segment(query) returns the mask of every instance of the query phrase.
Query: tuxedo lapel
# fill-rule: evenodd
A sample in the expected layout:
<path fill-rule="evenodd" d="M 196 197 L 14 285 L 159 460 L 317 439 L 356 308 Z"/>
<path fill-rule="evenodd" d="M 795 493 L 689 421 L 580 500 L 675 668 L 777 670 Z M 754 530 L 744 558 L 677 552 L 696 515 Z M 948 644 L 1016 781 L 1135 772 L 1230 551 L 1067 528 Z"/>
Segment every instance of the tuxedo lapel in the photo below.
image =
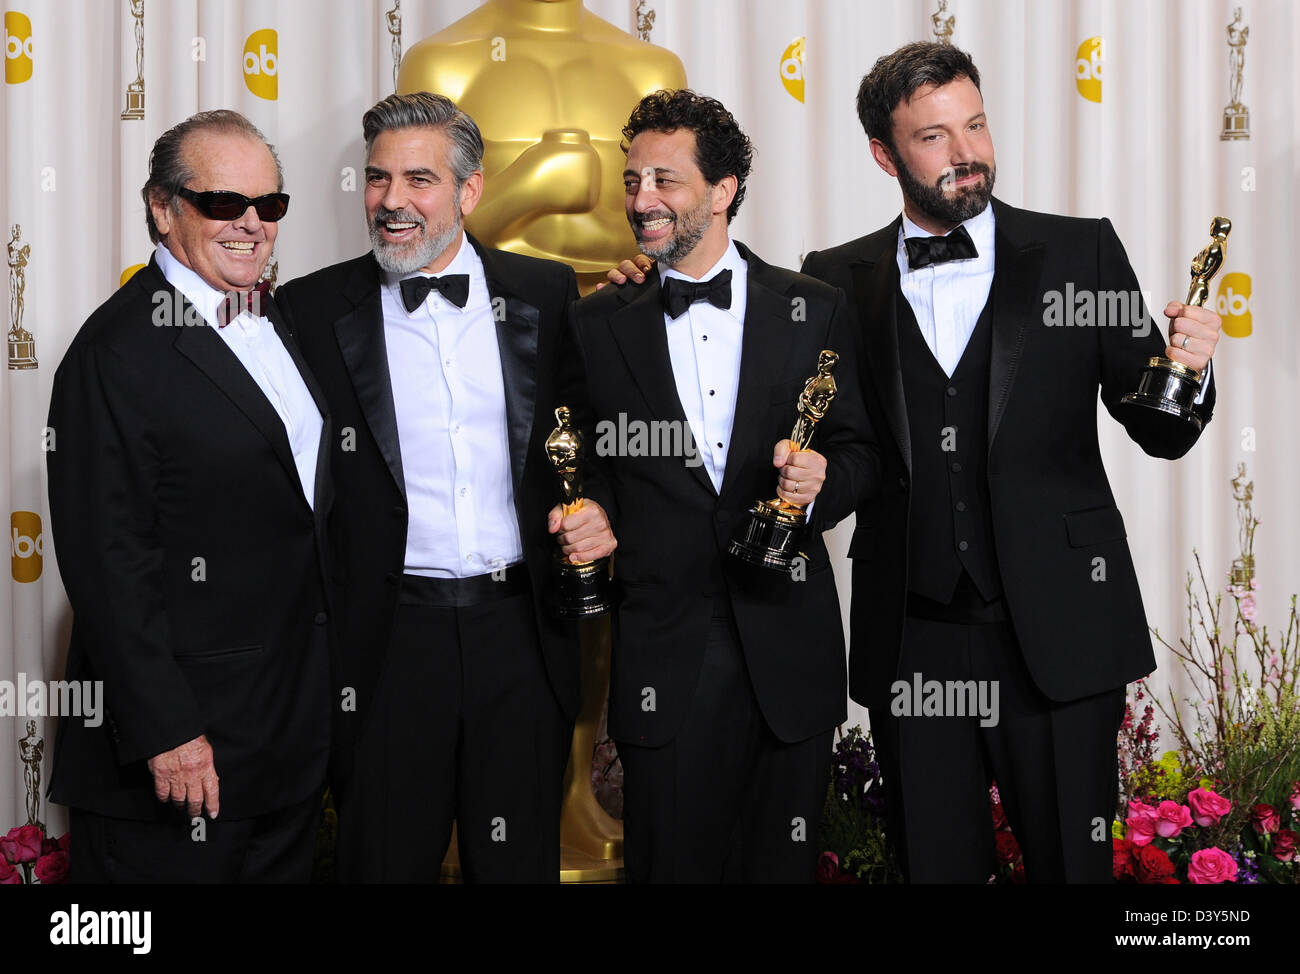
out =
<path fill-rule="evenodd" d="M 538 308 L 516 297 L 507 290 L 494 252 L 481 246 L 477 240 L 465 234 L 483 262 L 488 292 L 490 296 L 503 377 L 510 457 L 513 483 L 517 497 L 522 483 L 535 416 L 537 391 L 537 369 L 540 313 Z"/>
<path fill-rule="evenodd" d="M 995 271 L 990 299 L 993 303 L 988 425 L 988 443 L 991 450 L 1033 322 L 1035 306 L 1042 307 L 1037 300 L 1044 255 L 1044 243 L 1028 238 L 1016 211 L 994 200 L 995 228 Z"/>
<path fill-rule="evenodd" d="M 747 263 L 746 310 L 743 327 L 737 398 L 721 493 L 725 497 L 743 467 L 743 448 L 749 436 L 764 423 L 770 404 L 771 386 L 780 380 L 789 344 L 788 329 L 792 322 L 792 305 L 787 297 L 773 288 L 768 265 L 737 242 L 738 250 Z M 792 429 L 796 418 L 792 412 L 790 422 Z"/>
<path fill-rule="evenodd" d="M 285 471 L 299 487 L 298 492 L 306 504 L 307 500 L 301 489 L 301 481 L 282 420 L 256 382 L 214 328 L 205 324 L 180 327 L 174 343 L 175 350 L 194 364 L 236 405 L 267 440 Z M 155 288 L 145 278 L 140 281 L 141 285 L 154 291 L 171 287 L 152 261 L 150 265 L 136 277 L 144 278 L 148 270 L 155 270 L 157 277 Z M 183 302 L 183 321 L 191 320 L 190 315 L 202 320 L 186 298 L 172 288 L 174 295 L 173 300 Z"/>
<path fill-rule="evenodd" d="M 625 361 L 628 371 L 656 420 L 668 420 L 680 423 L 683 430 L 690 428 L 678 395 L 668 347 L 661 296 L 661 282 L 657 265 L 648 272 L 645 284 L 638 288 L 626 287 L 617 292 L 619 298 L 627 303 L 610 318 L 610 325 L 613 336 Z M 689 473 L 711 494 L 717 494 L 702 463 L 686 464 Z"/>
<path fill-rule="evenodd" d="M 363 270 L 358 270 L 342 293 L 352 304 L 351 309 L 332 324 L 341 354 L 352 381 L 362 412 L 399 491 L 405 498 L 405 486 L 395 410 L 385 342 L 378 270 L 372 259 Z"/>
<path fill-rule="evenodd" d="M 878 252 L 864 254 L 851 267 L 860 325 L 862 331 L 861 354 L 884 408 L 888 424 L 909 474 L 911 470 L 910 434 L 901 373 L 896 315 L 896 297 L 899 292 L 899 275 L 896 261 L 898 229 L 901 225 L 901 217 L 891 225 Z"/>
<path fill-rule="evenodd" d="M 271 323 L 303 380 L 322 418 L 322 422 L 314 484 L 313 510 L 322 522 L 332 496 L 328 471 L 330 424 L 327 404 L 322 390 L 305 362 L 294 336 L 281 315 L 271 295 L 266 302 L 266 316 Z"/>

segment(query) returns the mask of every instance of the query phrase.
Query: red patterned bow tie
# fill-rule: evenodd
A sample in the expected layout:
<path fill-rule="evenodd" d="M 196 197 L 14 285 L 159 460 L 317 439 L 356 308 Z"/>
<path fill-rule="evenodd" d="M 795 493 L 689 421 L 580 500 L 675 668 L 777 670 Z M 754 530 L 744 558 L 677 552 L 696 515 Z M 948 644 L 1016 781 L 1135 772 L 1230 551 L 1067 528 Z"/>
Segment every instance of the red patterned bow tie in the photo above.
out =
<path fill-rule="evenodd" d="M 236 291 L 228 292 L 217 310 L 218 327 L 224 328 L 227 324 L 246 310 L 255 317 L 265 316 L 265 309 L 270 299 L 270 282 L 261 280 L 249 291 Z"/>

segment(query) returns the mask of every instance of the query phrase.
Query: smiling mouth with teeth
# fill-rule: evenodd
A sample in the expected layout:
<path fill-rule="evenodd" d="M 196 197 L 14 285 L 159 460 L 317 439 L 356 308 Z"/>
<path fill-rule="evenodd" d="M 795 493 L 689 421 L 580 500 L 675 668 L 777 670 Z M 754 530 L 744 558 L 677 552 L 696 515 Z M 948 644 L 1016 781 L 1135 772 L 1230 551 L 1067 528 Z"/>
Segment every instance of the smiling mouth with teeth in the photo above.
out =
<path fill-rule="evenodd" d="M 660 229 L 669 225 L 674 221 L 671 218 L 665 217 L 648 220 L 644 219 L 638 221 L 639 227 L 643 230 L 652 231 Z"/>
<path fill-rule="evenodd" d="M 221 241 L 221 246 L 229 251 L 241 254 L 251 254 L 254 250 L 257 243 L 253 241 Z"/>

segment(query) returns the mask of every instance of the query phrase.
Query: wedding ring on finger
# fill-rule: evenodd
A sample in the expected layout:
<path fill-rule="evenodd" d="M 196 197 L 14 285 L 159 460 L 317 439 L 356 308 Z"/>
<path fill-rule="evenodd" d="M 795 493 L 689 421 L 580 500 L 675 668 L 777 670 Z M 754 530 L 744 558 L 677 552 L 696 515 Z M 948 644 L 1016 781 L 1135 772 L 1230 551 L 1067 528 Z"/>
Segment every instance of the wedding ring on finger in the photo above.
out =
<path fill-rule="evenodd" d="M 1185 335 L 1180 347 L 1184 350 L 1186 350 L 1189 342 L 1191 339 L 1191 335 Z"/>

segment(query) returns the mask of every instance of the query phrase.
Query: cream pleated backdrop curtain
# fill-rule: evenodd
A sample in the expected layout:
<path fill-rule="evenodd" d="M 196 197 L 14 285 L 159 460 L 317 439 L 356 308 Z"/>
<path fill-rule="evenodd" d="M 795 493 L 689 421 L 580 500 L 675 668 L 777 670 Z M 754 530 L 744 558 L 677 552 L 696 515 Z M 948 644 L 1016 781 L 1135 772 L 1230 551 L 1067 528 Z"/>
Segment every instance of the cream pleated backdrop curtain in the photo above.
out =
<path fill-rule="evenodd" d="M 1243 1 L 1241 24 L 1250 27 L 1240 100 L 1249 108 L 1249 139 L 1220 140 L 1230 94 L 1228 34 L 1234 3 L 1224 0 L 947 0 L 952 41 L 976 58 L 999 164 L 997 194 L 1015 206 L 1112 219 L 1155 309 L 1187 292 L 1189 259 L 1205 244 L 1212 215 L 1233 219 L 1227 262 L 1212 290 L 1238 337 L 1224 337 L 1215 363 L 1219 399 L 1215 419 L 1190 456 L 1174 464 L 1147 458 L 1102 411 L 1102 451 L 1126 522 L 1151 624 L 1170 634 L 1185 632 L 1184 577 L 1198 549 L 1218 589 L 1236 551 L 1236 525 L 1229 483 L 1242 460 L 1255 484 L 1260 619 L 1277 627 L 1300 580 L 1300 514 L 1297 510 L 1297 320 L 1286 289 L 1294 290 L 1300 119 L 1300 11 L 1288 0 Z M 61 677 L 71 617 L 50 545 L 46 545 L 45 422 L 52 373 L 81 323 L 150 252 L 140 195 L 150 146 L 164 129 L 197 110 L 227 107 L 247 113 L 279 148 L 293 205 L 276 244 L 279 282 L 363 252 L 361 114 L 393 89 L 392 0 L 145 0 L 139 22 L 129 0 L 5 0 L 5 88 L 0 104 L 4 164 L 0 210 L 11 265 L 5 287 L 23 277 L 23 335 L 11 333 L 0 429 L 0 501 L 11 513 L 11 578 L 0 601 L 0 682 Z M 938 0 L 588 0 L 587 9 L 631 32 L 649 23 L 650 39 L 680 56 L 694 89 L 721 98 L 758 147 L 749 193 L 732 232 L 771 263 L 797 266 L 802 254 L 872 232 L 899 213 L 898 187 L 871 162 L 854 109 L 856 86 L 877 57 L 908 41 L 933 38 Z M 10 692 L 9 715 L 0 719 L 0 831 L 26 821 L 24 771 L 18 748 L 28 728 Z M 473 10 L 476 0 L 408 0 L 399 7 L 402 49 Z M 847 611 L 849 522 L 832 533 L 836 572 Z M 137 22 L 142 29 L 143 118 L 123 119 L 137 73 Z M 49 780 L 55 724 L 37 716 L 37 734 L 45 739 L 41 790 Z M 56 835 L 66 826 L 65 811 L 42 802 L 41 816 Z M 1159 651 L 1163 678 L 1174 670 Z M 850 705 L 850 722 L 866 719 Z"/>

